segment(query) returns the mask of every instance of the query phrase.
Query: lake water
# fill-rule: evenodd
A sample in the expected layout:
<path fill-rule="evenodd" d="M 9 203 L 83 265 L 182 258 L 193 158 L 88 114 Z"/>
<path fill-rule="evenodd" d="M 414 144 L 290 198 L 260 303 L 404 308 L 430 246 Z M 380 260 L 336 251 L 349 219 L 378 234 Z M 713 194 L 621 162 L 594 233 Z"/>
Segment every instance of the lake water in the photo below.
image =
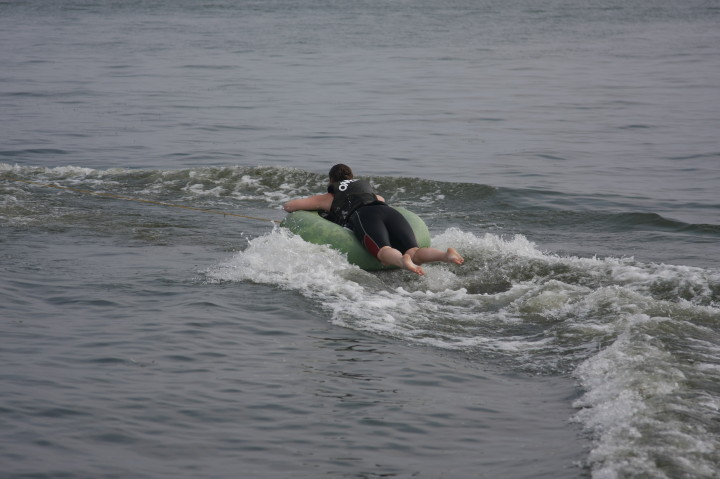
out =
<path fill-rule="evenodd" d="M 524 478 L 711 478 L 720 467 L 720 199 L 720 4 L 716 1 L 407 0 L 391 1 L 56 1 L 27 0 L 0 3 L 0 359 L 0 465 L 3 477 Z M 363 272 L 328 247 L 307 244 L 272 222 L 284 218 L 280 205 L 289 199 L 324 191 L 327 171 L 335 162 L 347 163 L 393 204 L 411 209 L 427 222 L 435 247 L 455 246 L 466 258 L 465 266 L 428 265 L 422 279 L 403 271 Z"/>

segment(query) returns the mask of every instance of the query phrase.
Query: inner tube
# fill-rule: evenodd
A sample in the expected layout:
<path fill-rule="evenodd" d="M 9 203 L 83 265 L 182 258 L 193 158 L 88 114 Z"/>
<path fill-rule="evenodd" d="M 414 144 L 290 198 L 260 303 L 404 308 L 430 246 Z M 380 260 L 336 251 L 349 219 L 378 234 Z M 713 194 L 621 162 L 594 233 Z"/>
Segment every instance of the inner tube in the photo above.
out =
<path fill-rule="evenodd" d="M 293 233 L 298 235 L 304 240 L 310 243 L 322 245 L 327 245 L 347 255 L 347 261 L 365 270 L 397 269 L 395 266 L 385 266 L 365 249 L 352 231 L 337 224 L 321 217 L 317 211 L 301 211 L 290 212 L 279 225 L 288 229 Z M 430 235 L 427 226 L 419 216 L 402 207 L 393 207 L 407 219 L 415 234 L 419 247 L 430 247 Z"/>

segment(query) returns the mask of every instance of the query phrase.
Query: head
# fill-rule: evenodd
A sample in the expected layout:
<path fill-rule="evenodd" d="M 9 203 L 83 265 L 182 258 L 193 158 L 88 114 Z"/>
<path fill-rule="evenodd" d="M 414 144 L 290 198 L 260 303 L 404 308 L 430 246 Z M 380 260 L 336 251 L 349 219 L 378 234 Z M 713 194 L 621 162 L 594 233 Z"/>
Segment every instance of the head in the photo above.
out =
<path fill-rule="evenodd" d="M 342 164 L 336 164 L 330 169 L 329 174 L 329 178 L 331 183 L 339 182 L 344 180 L 353 179 L 353 173 L 350 167 L 346 165 Z"/>

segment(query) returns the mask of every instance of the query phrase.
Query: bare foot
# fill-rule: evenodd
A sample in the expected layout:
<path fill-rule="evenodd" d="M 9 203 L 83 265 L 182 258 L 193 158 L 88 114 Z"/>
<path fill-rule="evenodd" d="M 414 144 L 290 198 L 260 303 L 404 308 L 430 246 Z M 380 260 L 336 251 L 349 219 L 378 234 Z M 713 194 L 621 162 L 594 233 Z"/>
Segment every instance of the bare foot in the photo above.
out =
<path fill-rule="evenodd" d="M 449 263 L 454 263 L 460 265 L 464 263 L 464 258 L 453 248 L 448 248 L 447 252 L 445 256 L 445 261 Z"/>
<path fill-rule="evenodd" d="M 402 257 L 403 268 L 407 270 L 415 273 L 419 275 L 425 275 L 424 270 L 413 262 L 411 256 L 408 254 L 404 254 Z"/>

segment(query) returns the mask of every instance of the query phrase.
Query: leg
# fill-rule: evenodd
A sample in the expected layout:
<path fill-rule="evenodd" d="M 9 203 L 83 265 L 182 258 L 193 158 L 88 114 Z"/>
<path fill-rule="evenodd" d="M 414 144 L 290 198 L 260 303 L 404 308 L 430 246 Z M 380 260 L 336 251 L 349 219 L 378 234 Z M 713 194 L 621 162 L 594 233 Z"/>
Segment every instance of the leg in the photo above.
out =
<path fill-rule="evenodd" d="M 425 275 L 424 270 L 418 265 L 413 262 L 410 253 L 403 254 L 398 250 L 389 246 L 384 246 L 377 254 L 378 261 L 379 259 L 384 266 L 392 265 L 413 272 L 419 275 Z"/>
<path fill-rule="evenodd" d="M 426 263 L 439 261 L 448 263 L 461 264 L 464 262 L 464 258 L 453 248 L 448 248 L 446 252 L 433 248 L 418 248 L 417 240 L 411 226 L 407 221 L 402 214 L 389 207 L 384 215 L 384 223 L 387 228 L 392 246 L 401 251 L 405 251 L 410 258 L 411 263 L 417 266 Z"/>
<path fill-rule="evenodd" d="M 414 254 L 412 254 L 412 260 L 415 264 L 419 265 L 432 262 L 442 262 L 458 264 L 458 265 L 463 264 L 464 258 L 453 248 L 449 248 L 446 252 L 433 248 L 420 248 L 415 250 Z"/>

